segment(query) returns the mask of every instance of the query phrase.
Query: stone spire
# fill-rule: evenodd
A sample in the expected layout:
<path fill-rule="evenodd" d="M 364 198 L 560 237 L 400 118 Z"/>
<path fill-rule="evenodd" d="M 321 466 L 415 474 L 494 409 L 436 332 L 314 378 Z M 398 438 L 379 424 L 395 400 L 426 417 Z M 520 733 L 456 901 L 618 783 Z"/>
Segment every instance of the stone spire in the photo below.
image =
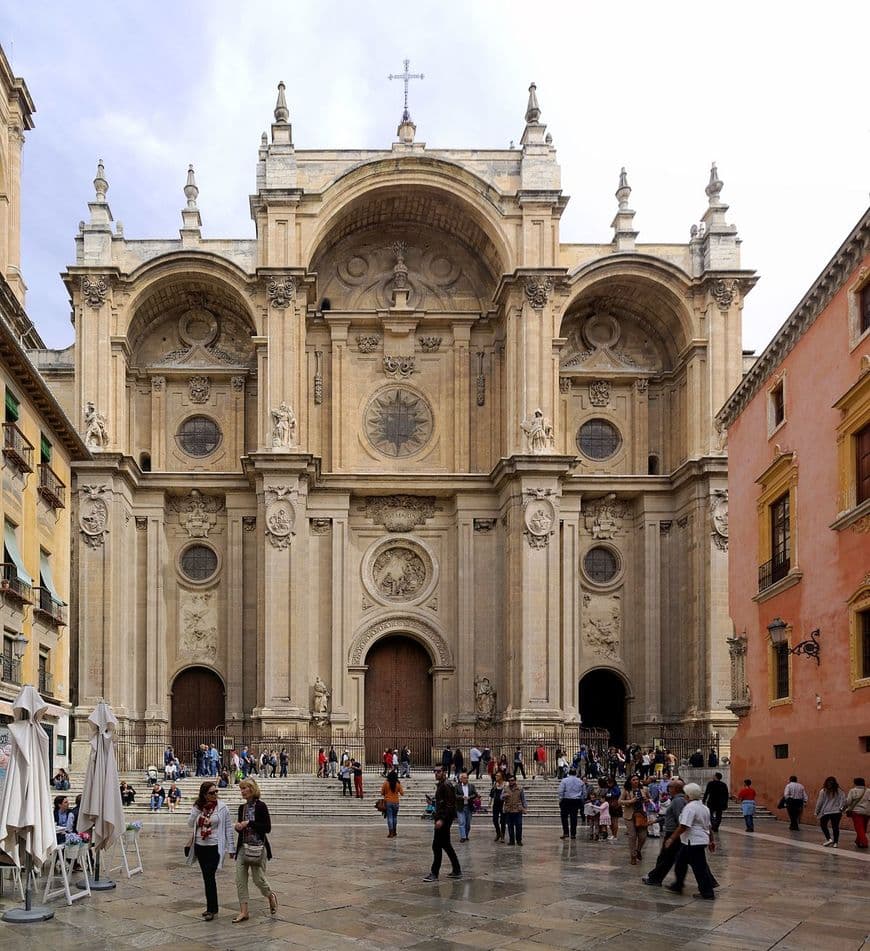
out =
<path fill-rule="evenodd" d="M 186 183 L 183 190 L 186 200 L 186 207 L 181 210 L 183 225 L 180 231 L 183 247 L 198 244 L 201 238 L 201 229 L 202 223 L 200 213 L 196 202 L 199 192 L 195 179 L 194 168 L 192 164 L 188 168 Z"/>
<path fill-rule="evenodd" d="M 536 93 L 536 85 L 534 82 L 529 85 L 529 95 L 527 108 L 525 116 L 525 120 L 527 124 L 532 123 L 538 123 L 541 112 Z"/>
<path fill-rule="evenodd" d="M 631 193 L 631 188 L 628 183 L 626 170 L 623 166 L 620 173 L 618 187 L 615 193 L 618 203 L 618 209 L 611 226 L 614 230 L 613 246 L 615 251 L 634 251 L 638 232 L 633 229 L 633 219 L 635 215 L 635 211 L 629 207 L 629 200 Z"/>
<path fill-rule="evenodd" d="M 527 107 L 525 115 L 525 128 L 519 144 L 523 147 L 534 145 L 542 145 L 551 146 L 552 138 L 546 138 L 546 125 L 540 121 L 541 112 L 536 93 L 536 85 L 533 81 L 529 87 L 529 94 Z"/>
<path fill-rule="evenodd" d="M 105 167 L 101 158 L 97 164 L 96 176 L 93 181 L 95 193 L 94 198 L 88 202 L 90 217 L 88 222 L 79 222 L 79 234 L 76 239 L 77 249 L 77 264 L 106 266 L 112 264 L 112 228 L 113 216 L 106 197 L 109 187 L 105 174 Z"/>
<path fill-rule="evenodd" d="M 717 166 L 715 162 L 711 166 L 709 180 L 705 190 L 708 200 L 708 206 L 701 220 L 701 227 L 695 237 L 700 246 L 703 270 L 732 269 L 739 268 L 739 241 L 736 226 L 726 223 L 725 215 L 729 206 L 720 199 L 724 184 L 719 177 Z"/>
<path fill-rule="evenodd" d="M 106 195 L 109 188 L 109 184 L 105 177 L 105 167 L 102 159 L 98 159 L 96 175 L 93 183 L 95 190 L 95 202 L 106 203 Z"/>
<path fill-rule="evenodd" d="M 292 126 L 289 121 L 289 110 L 286 102 L 285 91 L 285 85 L 282 80 L 278 85 L 278 92 L 274 115 L 275 120 L 271 128 L 273 145 L 288 145 L 292 147 Z"/>

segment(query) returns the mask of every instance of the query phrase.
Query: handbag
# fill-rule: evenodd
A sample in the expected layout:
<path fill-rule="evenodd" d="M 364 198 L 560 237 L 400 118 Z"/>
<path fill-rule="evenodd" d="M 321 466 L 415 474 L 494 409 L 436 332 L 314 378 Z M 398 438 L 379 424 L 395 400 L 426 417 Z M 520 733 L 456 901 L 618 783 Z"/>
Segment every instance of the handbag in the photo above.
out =
<path fill-rule="evenodd" d="M 633 823 L 636 828 L 647 828 L 649 824 L 649 821 L 645 813 L 641 811 L 636 811 L 633 816 Z"/>
<path fill-rule="evenodd" d="M 189 857 L 194 841 L 194 834 L 191 834 L 188 840 L 183 849 L 185 857 Z"/>
<path fill-rule="evenodd" d="M 262 863 L 265 847 L 263 843 L 257 844 L 251 844 L 245 843 L 244 848 L 244 864 L 249 865 L 257 865 Z"/>
<path fill-rule="evenodd" d="M 381 813 L 385 813 L 386 809 L 386 804 L 385 799 L 382 797 L 376 800 L 374 804 L 374 808 Z"/>
<path fill-rule="evenodd" d="M 786 803 L 786 798 L 782 796 L 777 806 L 777 809 L 785 809 L 787 804 Z"/>

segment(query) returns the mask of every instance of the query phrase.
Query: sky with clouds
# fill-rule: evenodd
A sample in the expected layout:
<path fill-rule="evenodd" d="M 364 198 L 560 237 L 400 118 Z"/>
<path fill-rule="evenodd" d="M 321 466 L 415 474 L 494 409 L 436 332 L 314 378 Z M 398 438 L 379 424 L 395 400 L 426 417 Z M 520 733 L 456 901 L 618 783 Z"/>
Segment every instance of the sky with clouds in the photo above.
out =
<path fill-rule="evenodd" d="M 402 110 L 402 84 L 386 80 L 407 58 L 426 78 L 411 85 L 411 110 L 419 139 L 432 148 L 504 147 L 521 136 L 529 81 L 536 81 L 543 118 L 554 138 L 569 204 L 560 227 L 563 242 L 609 242 L 620 166 L 627 166 L 640 242 L 684 241 L 705 208 L 710 161 L 717 161 L 731 220 L 742 237 L 743 264 L 761 275 L 744 308 L 744 347 L 761 350 L 868 207 L 870 160 L 866 52 L 870 4 L 840 0 L 824 3 L 694 2 L 601 4 L 478 0 L 429 2 L 200 2 L 10 2 L 0 5 L 0 40 L 16 75 L 24 76 L 36 104 L 35 129 L 27 135 L 23 161 L 22 266 L 28 289 L 27 309 L 49 347 L 66 347 L 73 339 L 67 294 L 57 275 L 74 261 L 74 235 L 88 208 L 97 157 L 105 161 L 110 206 L 129 238 L 177 237 L 187 164 L 195 164 L 204 237 L 254 237 L 248 206 L 261 132 L 271 123 L 277 81 L 285 80 L 296 148 L 389 148 Z"/>

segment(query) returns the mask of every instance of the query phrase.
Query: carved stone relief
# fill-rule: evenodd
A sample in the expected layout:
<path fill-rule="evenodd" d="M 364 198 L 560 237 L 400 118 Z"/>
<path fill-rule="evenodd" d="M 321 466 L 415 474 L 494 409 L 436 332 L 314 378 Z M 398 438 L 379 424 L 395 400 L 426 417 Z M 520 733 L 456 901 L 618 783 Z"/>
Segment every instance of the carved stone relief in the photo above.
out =
<path fill-rule="evenodd" d="M 414 373 L 415 367 L 415 358 L 413 355 L 409 356 L 400 356 L 384 355 L 383 360 L 384 374 L 395 379 L 407 379 Z"/>
<path fill-rule="evenodd" d="M 214 513 L 222 511 L 224 505 L 223 500 L 212 496 L 203 495 L 199 490 L 194 489 L 185 497 L 169 496 L 168 501 L 169 506 L 172 511 L 179 513 L 179 522 L 191 538 L 203 538 L 208 537 L 209 531 L 215 527 L 217 520 Z"/>
<path fill-rule="evenodd" d="M 371 547 L 363 561 L 363 583 L 366 590 L 375 600 L 383 604 L 423 602 L 433 594 L 437 581 L 437 567 L 432 552 L 420 540 L 404 536 L 383 538 Z"/>
<path fill-rule="evenodd" d="M 375 334 L 370 335 L 359 335 L 356 337 L 359 352 L 364 353 L 371 353 L 376 350 L 380 342 L 380 336 Z"/>
<path fill-rule="evenodd" d="M 620 594 L 594 595 L 586 593 L 583 597 L 583 605 L 582 632 L 584 643 L 593 653 L 611 659 L 617 659 L 620 653 L 622 611 Z"/>
<path fill-rule="evenodd" d="M 266 289 L 267 297 L 272 307 L 280 309 L 285 309 L 290 305 L 295 297 L 296 291 L 296 286 L 295 279 L 291 276 L 285 277 L 274 277 L 269 280 Z"/>
<path fill-rule="evenodd" d="M 82 297 L 92 309 L 99 309 L 105 301 L 108 293 L 109 286 L 105 277 L 97 275 L 92 279 L 87 276 L 81 277 L 81 287 Z"/>
<path fill-rule="evenodd" d="M 583 509 L 586 528 L 595 539 L 613 539 L 623 526 L 623 521 L 629 512 L 628 505 L 617 500 L 615 494 L 611 493 L 605 497 L 589 503 Z"/>
<path fill-rule="evenodd" d="M 554 530 L 556 518 L 556 509 L 551 497 L 555 495 L 554 490 L 534 489 L 527 489 L 525 493 L 523 517 L 524 521 L 524 533 L 531 548 L 540 549 L 547 547 Z"/>
<path fill-rule="evenodd" d="M 256 528 L 256 516 L 243 516 L 242 519 L 243 530 L 248 533 L 254 532 Z"/>
<path fill-rule="evenodd" d="M 432 436 L 434 420 L 431 408 L 423 396 L 406 387 L 390 387 L 376 393 L 369 402 L 364 412 L 363 427 L 369 441 L 374 448 L 386 456 L 397 458 L 413 455 L 427 444 Z"/>
<path fill-rule="evenodd" d="M 193 376 L 188 382 L 189 397 L 192 403 L 202 404 L 208 401 L 210 393 L 210 381 L 208 377 L 204 376 Z"/>
<path fill-rule="evenodd" d="M 546 305 L 553 287 L 553 283 L 552 278 L 548 277 L 540 278 L 530 276 L 525 278 L 524 287 L 525 296 L 532 308 L 538 310 L 542 310 Z"/>
<path fill-rule="evenodd" d="M 442 337 L 438 336 L 424 336 L 419 338 L 419 342 L 422 350 L 427 353 L 437 352 L 440 348 L 442 341 Z"/>
<path fill-rule="evenodd" d="M 610 383 L 606 380 L 594 380 L 589 385 L 589 398 L 591 405 L 598 407 L 605 407 L 609 405 L 610 401 Z"/>
<path fill-rule="evenodd" d="M 322 364 L 323 352 L 315 349 L 314 354 L 315 360 L 314 389 L 314 401 L 315 405 L 319 405 L 323 403 L 323 387 Z"/>
<path fill-rule="evenodd" d="M 386 528 L 388 532 L 408 533 L 435 514 L 435 497 L 428 496 L 395 495 L 391 496 L 366 498 L 361 509 L 366 517 Z"/>
<path fill-rule="evenodd" d="M 79 513 L 79 525 L 83 540 L 88 547 L 95 548 L 103 546 L 108 529 L 109 511 L 104 497 L 109 491 L 109 485 L 83 485 L 79 491 L 80 496 Z"/>
<path fill-rule="evenodd" d="M 217 651 L 217 605 L 213 592 L 195 592 L 182 591 L 180 597 L 181 635 L 179 649 L 185 653 L 213 659 Z"/>
<path fill-rule="evenodd" d="M 636 378 L 639 367 L 649 371 L 659 371 L 663 365 L 662 356 L 657 347 L 658 334 L 643 318 L 635 317 L 628 321 L 622 322 L 602 309 L 582 321 L 574 321 L 566 336 L 566 343 L 560 359 L 560 366 L 562 370 L 573 369 L 582 370 L 584 374 L 596 372 L 619 374 Z"/>
<path fill-rule="evenodd" d="M 560 394 L 566 395 L 570 394 L 572 390 L 572 380 L 568 377 L 561 377 L 559 381 Z"/>
<path fill-rule="evenodd" d="M 331 533 L 332 529 L 332 518 L 310 518 L 310 529 L 312 534 L 319 535 L 325 535 Z"/>
<path fill-rule="evenodd" d="M 476 380 L 477 398 L 476 402 L 479 407 L 484 406 L 486 401 L 486 379 L 484 369 L 485 352 L 480 351 L 476 354 L 478 361 L 478 371 Z"/>
<path fill-rule="evenodd" d="M 245 387 L 245 376 L 233 376 L 231 380 L 232 389 L 237 392 L 243 391 Z"/>
<path fill-rule="evenodd" d="M 749 713 L 751 706 L 750 690 L 746 676 L 746 668 L 747 638 L 734 636 L 727 639 L 730 661 L 731 685 L 731 702 L 726 705 L 736 716 L 741 717 Z"/>
<path fill-rule="evenodd" d="M 712 284 L 710 290 L 711 294 L 722 312 L 726 312 L 729 308 L 734 300 L 739 297 L 739 282 L 735 280 L 726 281 L 728 280 L 717 279 Z"/>
<path fill-rule="evenodd" d="M 714 544 L 720 551 L 727 552 L 729 540 L 728 513 L 728 489 L 718 489 L 713 492 L 710 505 L 710 516 L 712 527 L 711 533 Z"/>
<path fill-rule="evenodd" d="M 497 523 L 497 518 L 475 518 L 473 521 L 473 528 L 476 533 L 487 534 L 493 531 Z"/>
<path fill-rule="evenodd" d="M 349 651 L 348 660 L 349 666 L 361 666 L 369 647 L 379 639 L 392 633 L 411 634 L 428 647 L 431 655 L 435 658 L 439 667 L 451 669 L 454 665 L 450 648 L 441 634 L 432 626 L 421 619 L 404 616 L 381 620 L 364 629 L 354 640 Z"/>
<path fill-rule="evenodd" d="M 296 513 L 295 507 L 288 497 L 290 490 L 285 486 L 267 486 L 265 493 L 265 509 L 266 535 L 273 547 L 280 549 L 287 549 L 291 543 L 294 532 Z"/>

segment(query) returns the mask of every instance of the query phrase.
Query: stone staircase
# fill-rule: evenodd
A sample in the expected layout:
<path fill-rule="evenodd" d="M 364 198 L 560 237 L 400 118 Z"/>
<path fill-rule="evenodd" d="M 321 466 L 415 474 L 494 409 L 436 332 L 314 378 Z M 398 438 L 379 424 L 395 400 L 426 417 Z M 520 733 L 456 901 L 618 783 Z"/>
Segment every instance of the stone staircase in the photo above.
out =
<path fill-rule="evenodd" d="M 373 804 L 379 795 L 383 777 L 375 771 L 364 775 L 365 798 L 342 797 L 340 779 L 319 779 L 311 775 L 294 774 L 282 779 L 257 779 L 273 820 L 287 822 L 310 820 L 377 823 L 384 820 Z M 523 784 L 529 809 L 524 820 L 534 823 L 559 824 L 558 782 L 555 778 L 531 777 Z M 403 817 L 421 818 L 425 808 L 425 796 L 435 789 L 431 770 L 419 770 L 409 779 L 402 779 L 405 794 L 402 800 L 401 813 Z M 120 778 L 133 786 L 137 794 L 135 803 L 125 810 L 128 820 L 158 817 L 149 811 L 150 791 L 142 773 L 123 773 Z M 176 782 L 183 795 L 174 814 L 170 814 L 166 805 L 160 810 L 160 821 L 185 822 L 203 777 L 191 777 Z M 219 791 L 219 796 L 232 808 L 241 802 L 237 789 L 233 786 Z M 83 775 L 75 772 L 71 777 L 71 787 L 67 795 L 72 799 L 81 791 Z M 489 784 L 488 778 L 482 777 L 476 784 L 487 812 Z M 725 814 L 724 819 L 742 822 L 740 807 L 732 802 Z M 755 814 L 756 821 L 776 819 L 774 815 L 760 806 Z M 160 781 L 165 790 L 169 788 L 169 782 Z"/>

